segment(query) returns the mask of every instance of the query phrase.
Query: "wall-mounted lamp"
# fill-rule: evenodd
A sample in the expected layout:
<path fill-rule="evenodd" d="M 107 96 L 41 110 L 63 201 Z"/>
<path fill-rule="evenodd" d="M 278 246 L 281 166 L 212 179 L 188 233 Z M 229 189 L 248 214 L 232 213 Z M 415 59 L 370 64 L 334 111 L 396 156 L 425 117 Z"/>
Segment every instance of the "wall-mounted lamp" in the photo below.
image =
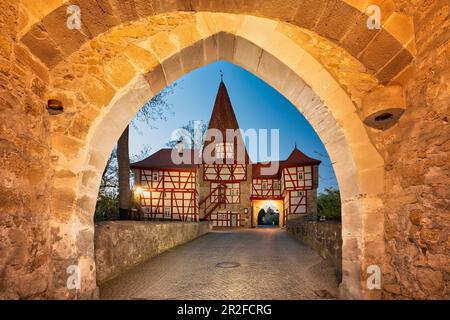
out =
<path fill-rule="evenodd" d="M 136 187 L 136 192 L 139 194 L 141 194 L 145 191 L 140 187 Z"/>
<path fill-rule="evenodd" d="M 406 105 L 403 93 L 403 87 L 396 85 L 392 85 L 394 86 L 379 87 L 369 93 L 364 97 L 362 106 L 363 110 L 364 124 L 375 129 L 384 130 L 388 129 L 394 125 L 400 118 L 406 109 Z"/>

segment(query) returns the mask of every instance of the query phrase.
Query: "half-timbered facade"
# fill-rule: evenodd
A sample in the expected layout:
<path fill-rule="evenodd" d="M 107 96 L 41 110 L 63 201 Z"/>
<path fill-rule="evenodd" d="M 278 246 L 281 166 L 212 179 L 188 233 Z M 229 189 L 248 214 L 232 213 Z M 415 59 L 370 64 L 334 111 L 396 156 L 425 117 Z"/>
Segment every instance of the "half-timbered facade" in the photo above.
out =
<path fill-rule="evenodd" d="M 149 219 L 190 221 L 209 220 L 217 227 L 254 227 L 258 225 L 257 213 L 262 209 L 275 205 L 273 212 L 279 212 L 279 225 L 283 226 L 287 219 L 293 219 L 308 214 L 315 214 L 318 182 L 318 168 L 320 161 L 307 156 L 295 147 L 288 159 L 270 164 L 279 169 L 266 176 L 263 169 L 267 164 L 251 163 L 239 130 L 239 126 L 225 85 L 222 81 L 219 87 L 205 140 L 205 144 L 201 153 L 197 150 L 162 149 L 144 160 L 130 165 L 135 175 L 135 187 L 145 217 Z M 180 163 L 174 160 L 178 156 L 190 160 Z"/>
<path fill-rule="evenodd" d="M 131 168 L 134 170 L 135 185 L 139 192 L 137 193 L 143 212 L 145 218 L 152 219 L 190 221 L 199 221 L 198 210 L 197 171 L 196 165 L 186 164 L 175 164 L 172 160 L 172 149 L 162 149 L 145 160 L 132 164 Z M 194 158 L 195 151 L 191 150 L 186 150 L 182 152 L 189 152 L 191 158 Z"/>

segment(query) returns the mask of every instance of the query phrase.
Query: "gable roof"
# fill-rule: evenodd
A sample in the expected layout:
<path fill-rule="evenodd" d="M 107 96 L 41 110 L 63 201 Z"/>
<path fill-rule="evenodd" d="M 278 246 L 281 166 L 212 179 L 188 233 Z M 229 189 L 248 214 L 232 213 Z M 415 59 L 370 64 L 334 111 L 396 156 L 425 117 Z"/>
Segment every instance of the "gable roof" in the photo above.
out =
<path fill-rule="evenodd" d="M 177 149 L 164 148 L 151 155 L 145 159 L 141 161 L 134 163 L 130 164 L 130 169 L 177 169 L 190 170 L 194 171 L 197 169 L 199 161 L 199 156 L 198 158 L 199 150 L 186 149 L 183 151 L 185 156 L 192 161 L 189 163 L 185 163 L 177 164 L 173 162 L 172 157 L 172 152 L 178 152 Z M 197 157 L 197 162 L 195 162 L 195 157 Z"/>
<path fill-rule="evenodd" d="M 282 160 L 280 166 L 286 166 L 305 165 L 319 165 L 322 161 L 309 157 L 302 152 L 295 145 L 295 148 L 287 159 L 283 161 Z"/>
<path fill-rule="evenodd" d="M 256 163 L 252 165 L 252 178 L 257 179 L 275 179 L 280 178 L 281 174 L 281 169 L 275 174 L 267 175 L 263 175 L 261 171 L 262 168 L 269 168 L 270 165 L 274 164 L 278 164 L 279 168 L 294 166 L 313 165 L 320 165 L 321 161 L 313 158 L 309 157 L 299 150 L 296 146 L 287 159 L 282 161 L 277 161 L 266 163 Z"/>

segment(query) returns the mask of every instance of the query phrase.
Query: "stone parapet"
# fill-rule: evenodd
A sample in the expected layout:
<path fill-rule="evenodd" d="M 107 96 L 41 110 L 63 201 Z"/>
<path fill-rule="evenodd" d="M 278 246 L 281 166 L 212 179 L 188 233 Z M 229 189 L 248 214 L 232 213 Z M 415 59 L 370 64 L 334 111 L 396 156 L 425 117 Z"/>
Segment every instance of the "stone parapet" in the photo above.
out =
<path fill-rule="evenodd" d="M 117 276 L 132 267 L 176 246 L 183 244 L 210 232 L 212 225 L 208 222 L 193 223 L 177 222 L 123 221 L 112 221 L 99 223 L 95 229 L 95 257 L 97 272 L 97 284 L 101 284 Z"/>
<path fill-rule="evenodd" d="M 342 276 L 342 230 L 341 223 L 336 221 L 326 221 L 322 222 L 318 221 L 310 221 L 300 218 L 298 219 L 288 220 L 287 223 L 286 229 L 289 234 L 306 244 L 310 247 L 318 252 L 321 256 L 323 258 L 329 261 L 336 269 L 336 275 L 340 283 Z"/>

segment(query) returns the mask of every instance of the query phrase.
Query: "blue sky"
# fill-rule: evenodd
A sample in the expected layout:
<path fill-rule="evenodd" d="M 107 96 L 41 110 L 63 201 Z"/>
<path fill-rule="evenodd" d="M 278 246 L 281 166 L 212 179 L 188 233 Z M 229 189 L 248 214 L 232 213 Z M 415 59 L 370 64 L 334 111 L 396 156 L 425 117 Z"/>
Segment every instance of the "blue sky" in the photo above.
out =
<path fill-rule="evenodd" d="M 286 159 L 292 151 L 295 145 L 307 155 L 322 161 L 319 171 L 319 192 L 328 187 L 338 187 L 334 172 L 328 155 L 322 142 L 308 122 L 296 108 L 276 90 L 257 77 L 243 69 L 227 62 L 219 61 L 191 72 L 178 80 L 178 84 L 173 93 L 167 99 L 171 109 L 166 115 L 167 119 L 154 122 L 151 128 L 143 123 L 137 123 L 139 132 L 131 127 L 130 134 L 130 155 L 139 154 L 146 144 L 153 153 L 165 147 L 170 138 L 173 131 L 193 120 L 201 120 L 205 123 L 209 120 L 220 81 L 220 70 L 223 71 L 225 82 L 241 129 L 246 130 L 250 128 L 258 129 L 279 129 L 280 141 L 280 160 Z M 251 155 L 253 161 L 257 160 Z"/>

